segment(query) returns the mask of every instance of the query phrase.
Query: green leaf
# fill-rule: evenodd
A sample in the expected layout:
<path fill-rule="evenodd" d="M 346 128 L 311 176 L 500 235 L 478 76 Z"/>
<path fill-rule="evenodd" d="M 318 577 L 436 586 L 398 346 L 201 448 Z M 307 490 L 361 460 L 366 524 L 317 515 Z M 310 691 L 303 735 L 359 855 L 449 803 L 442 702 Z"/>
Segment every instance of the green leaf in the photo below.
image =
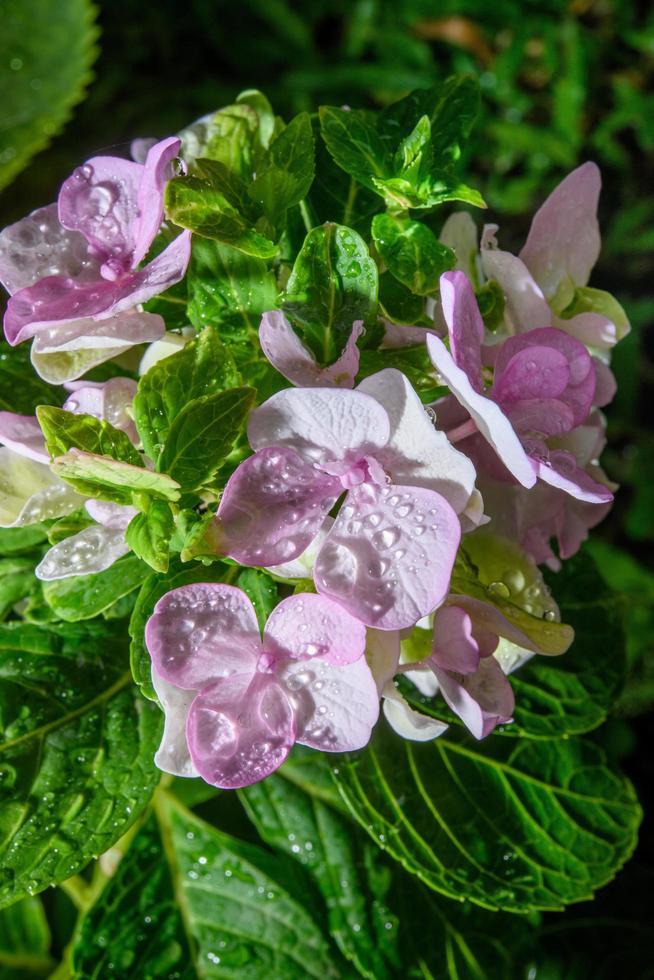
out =
<path fill-rule="evenodd" d="M 518 911 L 554 909 L 591 898 L 594 891 L 610 880 L 633 852 L 641 812 L 632 786 L 622 775 L 609 768 L 601 751 L 593 743 L 578 738 L 519 740 L 491 737 L 478 743 L 454 728 L 431 743 L 406 742 L 384 725 L 379 725 L 369 747 L 358 755 L 338 760 L 334 772 L 340 789 L 353 814 L 379 844 L 431 888 L 453 898 L 469 900 L 484 907 Z"/>
<path fill-rule="evenodd" d="M 134 553 L 156 571 L 166 573 L 169 562 L 170 542 L 174 529 L 174 518 L 169 504 L 165 501 L 154 499 L 148 508 L 147 512 L 138 514 L 132 519 L 126 530 L 125 538 L 127 543 Z"/>
<path fill-rule="evenodd" d="M 248 212 L 246 185 L 222 164 L 204 159 L 201 163 L 202 169 L 196 174 L 174 178 L 167 183 L 165 193 L 165 206 L 168 217 L 176 224 L 206 238 L 215 239 L 232 246 L 247 254 L 263 258 L 273 258 L 277 252 L 277 245 L 254 229 L 254 222 Z"/>
<path fill-rule="evenodd" d="M 29 345 L 13 348 L 2 342 L 0 346 L 0 410 L 15 412 L 23 414 L 33 415 L 38 405 L 58 405 L 61 400 L 61 391 L 56 387 L 48 384 L 35 374 L 29 355 Z M 0 165 L 0 179 L 3 170 Z"/>
<path fill-rule="evenodd" d="M 124 669 L 125 653 L 121 632 L 95 623 L 86 630 L 75 627 L 61 631 L 18 624 L 0 626 L 1 671 L 0 680 L 0 772 L 0 905 L 5 905 L 76 874 L 93 858 L 110 848 L 126 831 L 146 805 L 160 776 L 152 761 L 161 735 L 161 714 L 141 698 Z"/>
<path fill-rule="evenodd" d="M 302 330 L 304 339 L 322 364 L 332 363 L 340 354 L 349 338 L 354 320 L 362 320 L 368 324 L 373 321 L 377 310 L 378 278 L 377 268 L 362 238 L 350 228 L 329 223 L 310 230 L 297 257 L 287 284 L 283 305 L 285 311 Z"/>
<path fill-rule="evenodd" d="M 37 555 L 35 558 L 23 557 L 19 556 L 15 557 L 0 559 L 0 620 L 4 619 L 7 614 L 16 603 L 38 589 L 38 582 L 34 576 L 34 567 L 41 555 Z"/>
<path fill-rule="evenodd" d="M 374 845 L 354 829 L 349 820 L 315 796 L 285 779 L 283 767 L 280 773 L 238 792 L 242 801 L 264 842 L 299 862 L 315 880 L 328 909 L 330 933 L 345 957 L 354 962 L 359 973 L 370 980 L 380 980 L 397 976 L 396 969 L 400 967 L 396 947 L 398 921 L 385 905 L 391 882 L 391 870 L 379 861 Z M 320 756 L 313 756 L 314 766 L 321 769 Z"/>
<path fill-rule="evenodd" d="M 54 472 L 86 496 L 127 505 L 140 506 L 140 495 L 172 501 L 179 499 L 179 484 L 171 477 L 163 473 L 150 471 L 142 466 L 138 466 L 90 453 L 72 449 L 64 455 L 54 459 L 51 465 Z"/>
<path fill-rule="evenodd" d="M 51 940 L 50 932 L 41 899 L 37 897 L 28 897 L 0 911 L 0 980 L 33 980 L 37 977 L 49 976 L 55 964 L 49 954 Z"/>
<path fill-rule="evenodd" d="M 375 114 L 362 110 L 349 110 L 324 105 L 319 111 L 320 124 L 322 137 L 334 161 L 360 184 L 373 191 L 379 192 L 373 178 L 389 178 L 392 174 L 392 163 L 389 149 L 378 132 Z"/>
<path fill-rule="evenodd" d="M 372 223 L 372 236 L 378 251 L 390 272 L 413 293 L 425 296 L 438 292 L 440 274 L 455 267 L 456 257 L 453 251 L 441 243 L 427 226 L 419 222 L 383 214 L 375 216 Z"/>
<path fill-rule="evenodd" d="M 37 417 L 45 438 L 47 450 L 53 458 L 61 456 L 71 449 L 77 449 L 89 453 L 105 456 L 128 463 L 133 466 L 142 467 L 143 463 L 140 455 L 131 442 L 125 432 L 114 427 L 108 422 L 86 414 L 77 414 L 53 407 L 45 406 L 37 408 Z"/>
<path fill-rule="evenodd" d="M 0 556 L 11 556 L 30 551 L 39 545 L 47 541 L 48 533 L 42 525 L 30 525 L 25 527 L 9 528 L 0 528 Z"/>
<path fill-rule="evenodd" d="M 219 562 L 208 566 L 197 563 L 185 566 L 176 561 L 171 563 L 168 572 L 164 575 L 149 574 L 143 583 L 133 610 L 129 624 L 131 668 L 134 680 L 146 698 L 153 701 L 157 700 L 151 681 L 151 660 L 144 641 L 145 625 L 152 614 L 157 601 L 168 592 L 185 585 L 199 583 L 230 582 L 234 575 L 234 568 Z"/>
<path fill-rule="evenodd" d="M 262 570 L 251 568 L 245 568 L 238 574 L 235 584 L 247 594 L 253 604 L 261 631 L 263 631 L 268 618 L 280 600 L 277 584 L 271 576 Z"/>
<path fill-rule="evenodd" d="M 109 568 L 99 573 L 52 581 L 43 584 L 43 591 L 47 603 L 59 618 L 68 622 L 75 622 L 92 618 L 106 611 L 118 601 L 139 587 L 149 572 L 149 566 L 134 555 L 127 555 L 117 561 Z"/>
<path fill-rule="evenodd" d="M 337 165 L 320 136 L 320 126 L 318 117 L 314 116 L 313 121 L 316 144 L 316 173 L 309 195 L 310 203 L 319 223 L 334 220 L 359 232 L 364 237 L 368 235 L 371 217 L 382 208 L 383 204 L 377 193 L 359 184 L 347 173 Z"/>
<path fill-rule="evenodd" d="M 217 330 L 213 327 L 206 327 L 199 336 L 178 352 L 158 362 L 141 378 L 133 404 L 134 417 L 146 454 L 156 463 L 169 432 L 171 424 L 184 406 L 195 398 L 215 393 L 236 386 L 240 383 L 240 377 L 230 353 L 221 340 Z"/>
<path fill-rule="evenodd" d="M 3 112 L 0 127 L 0 189 L 7 185 L 27 164 L 36 153 L 43 149 L 70 118 L 73 107 L 83 98 L 85 89 L 91 80 L 90 68 L 97 54 L 95 43 L 98 32 L 94 24 L 96 9 L 88 0 L 62 0 L 54 6 L 47 0 L 21 0 L 21 3 L 2 3 L 2 35 L 0 61 L 0 86 L 3 92 Z"/>
<path fill-rule="evenodd" d="M 172 423 L 157 466 L 186 490 L 196 490 L 215 473 L 230 450 L 242 427 L 252 406 L 255 394 L 254 388 L 239 387 L 194 399 L 183 408 Z"/>
<path fill-rule="evenodd" d="M 257 168 L 256 178 L 248 189 L 248 194 L 253 201 L 260 206 L 273 226 L 277 226 L 288 208 L 299 203 L 307 194 L 314 179 L 314 141 L 309 113 L 301 113 L 274 139 Z"/>
<path fill-rule="evenodd" d="M 414 294 L 399 282 L 390 272 L 386 271 L 379 276 L 379 301 L 382 314 L 392 322 L 404 325 L 411 325 L 421 323 L 425 318 L 425 303 L 423 298 Z M 431 321 L 427 321 L 424 325 L 431 326 Z"/>
<path fill-rule="evenodd" d="M 78 976 L 103 976 L 109 972 L 109 963 L 118 964 L 124 976 L 159 977 L 174 974 L 182 978 L 236 978 L 244 980 L 266 976 L 294 980 L 339 978 L 340 974 L 323 935 L 307 910 L 287 887 L 293 884 L 293 869 L 259 848 L 239 841 L 199 820 L 167 793 L 159 792 L 156 797 L 156 821 L 150 820 L 139 833 L 97 906 L 83 919 L 72 957 Z"/>
<path fill-rule="evenodd" d="M 624 338 L 630 329 L 629 321 L 623 307 L 609 292 L 588 286 L 576 288 L 571 302 L 559 315 L 564 319 L 568 319 L 583 313 L 594 313 L 606 317 L 614 323 L 618 340 Z"/>
<path fill-rule="evenodd" d="M 416 181 L 400 176 L 383 179 L 374 177 L 373 182 L 376 188 L 384 197 L 389 207 L 396 209 L 429 209 L 449 201 L 460 201 L 481 208 L 487 207 L 480 193 L 467 185 L 454 175 L 445 170 L 433 170 Z"/>

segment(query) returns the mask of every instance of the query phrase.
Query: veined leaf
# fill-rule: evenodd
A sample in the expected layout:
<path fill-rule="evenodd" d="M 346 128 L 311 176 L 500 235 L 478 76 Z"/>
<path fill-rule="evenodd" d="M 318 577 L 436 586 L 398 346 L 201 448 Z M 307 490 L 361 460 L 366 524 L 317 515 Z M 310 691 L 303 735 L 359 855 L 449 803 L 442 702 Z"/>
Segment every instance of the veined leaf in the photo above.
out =
<path fill-rule="evenodd" d="M 172 477 L 160 472 L 156 472 L 108 457 L 71 449 L 64 455 L 54 459 L 51 465 L 54 472 L 86 496 L 127 505 L 139 505 L 138 497 L 142 494 L 156 498 L 174 501 L 179 498 L 179 484 Z"/>
<path fill-rule="evenodd" d="M 124 669 L 124 648 L 120 633 L 94 623 L 90 631 L 75 630 L 76 642 L 69 638 L 62 642 L 60 632 L 19 624 L 0 626 L 1 661 L 0 694 L 2 706 L 0 732 L 0 905 L 4 905 L 72 876 L 122 836 L 147 803 L 160 776 L 152 761 L 161 735 L 161 714 L 141 698 Z"/>
<path fill-rule="evenodd" d="M 362 110 L 351 110 L 328 106 L 322 106 L 319 111 L 321 132 L 324 141 L 334 161 L 360 184 L 378 193 L 374 178 L 384 179 L 392 176 L 392 161 L 388 146 L 384 142 L 377 129 L 375 114 Z"/>
<path fill-rule="evenodd" d="M 158 362 L 141 378 L 133 405 L 135 420 L 146 454 L 156 462 L 162 450 L 172 423 L 184 406 L 195 398 L 212 394 L 239 385 L 240 378 L 232 357 L 227 347 L 223 344 L 215 327 L 206 327 L 199 336 L 177 353 Z"/>
<path fill-rule="evenodd" d="M 114 427 L 108 422 L 86 414 L 77 414 L 49 406 L 45 406 L 37 408 L 37 417 L 45 438 L 47 450 L 53 458 L 61 456 L 71 449 L 76 449 L 91 453 L 105 456 L 128 463 L 133 466 L 142 467 L 143 463 L 140 455 L 131 442 L 126 433 Z"/>
<path fill-rule="evenodd" d="M 104 571 L 94 574 L 51 581 L 43 584 L 43 591 L 47 603 L 59 618 L 68 622 L 75 622 L 92 618 L 106 611 L 118 601 L 138 588 L 149 573 L 149 566 L 134 555 L 126 555 Z"/>
<path fill-rule="evenodd" d="M 372 234 L 375 245 L 390 272 L 413 293 L 426 296 L 438 291 L 440 274 L 454 267 L 456 260 L 454 252 L 440 242 L 429 228 L 420 222 L 407 219 L 402 219 L 386 214 L 375 216 L 372 223 Z"/>
<path fill-rule="evenodd" d="M 255 179 L 248 189 L 248 196 L 259 205 L 273 226 L 277 226 L 287 209 L 299 203 L 308 193 L 314 178 L 314 141 L 309 113 L 299 113 L 272 142 L 258 166 Z"/>
<path fill-rule="evenodd" d="M 0 347 L 0 410 L 32 415 L 38 405 L 58 405 L 61 400 L 60 389 L 47 383 L 35 374 L 29 355 L 29 344 L 10 349 L 7 344 Z M 2 173 L 0 166 L 0 182 Z"/>
<path fill-rule="evenodd" d="M 595 890 L 610 881 L 634 850 L 641 812 L 631 783 L 608 766 L 604 755 L 593 743 L 579 738 L 520 740 L 491 737 L 476 744 L 471 737 L 452 728 L 431 743 L 404 742 L 385 725 L 379 725 L 372 743 L 360 754 L 337 761 L 333 774 L 352 813 L 380 845 L 434 890 L 458 899 L 466 898 L 487 908 L 520 911 L 554 909 L 591 898 Z"/>
<path fill-rule="evenodd" d="M 55 964 L 49 954 L 51 939 L 48 924 L 41 899 L 36 897 L 27 897 L 0 911 L 0 980 L 35 980 L 35 978 L 49 976 Z"/>
<path fill-rule="evenodd" d="M 174 529 L 174 518 L 169 504 L 165 501 L 154 499 L 148 508 L 147 512 L 135 515 L 126 530 L 125 537 L 128 545 L 136 555 L 157 571 L 166 573 L 169 562 L 170 542 Z"/>

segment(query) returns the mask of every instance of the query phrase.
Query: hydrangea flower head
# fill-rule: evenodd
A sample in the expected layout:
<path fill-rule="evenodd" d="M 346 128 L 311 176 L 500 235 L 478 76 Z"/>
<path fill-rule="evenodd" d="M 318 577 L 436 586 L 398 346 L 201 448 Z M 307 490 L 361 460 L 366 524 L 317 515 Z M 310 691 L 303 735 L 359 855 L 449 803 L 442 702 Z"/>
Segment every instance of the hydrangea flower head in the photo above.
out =
<path fill-rule="evenodd" d="M 339 606 L 322 596 L 299 594 L 283 600 L 271 613 L 261 638 L 253 605 L 242 590 L 225 584 L 199 584 L 177 588 L 160 599 L 146 627 L 146 643 L 153 662 L 153 681 L 166 714 L 165 731 L 156 761 L 160 768 L 179 775 L 199 775 L 210 784 L 229 789 L 249 785 L 267 776 L 283 763 L 295 741 L 328 752 L 355 750 L 366 744 L 379 712 L 377 689 L 364 655 L 366 629 Z"/>

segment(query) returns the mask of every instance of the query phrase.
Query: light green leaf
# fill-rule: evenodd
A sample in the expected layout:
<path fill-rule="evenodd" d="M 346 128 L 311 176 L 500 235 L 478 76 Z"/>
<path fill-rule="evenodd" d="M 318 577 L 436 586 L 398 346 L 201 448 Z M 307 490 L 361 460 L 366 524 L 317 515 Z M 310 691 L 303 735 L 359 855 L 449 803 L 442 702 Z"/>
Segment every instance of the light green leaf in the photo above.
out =
<path fill-rule="evenodd" d="M 305 341 L 311 348 L 321 364 L 329 364 L 339 356 L 349 338 L 354 320 L 371 323 L 376 316 L 378 297 L 378 275 L 376 266 L 363 239 L 350 228 L 328 223 L 309 232 L 297 257 L 287 284 L 283 305 L 285 311 L 302 330 Z"/>
<path fill-rule="evenodd" d="M 129 625 L 129 634 L 131 639 L 130 654 L 131 668 L 134 680 L 146 698 L 153 701 L 157 700 L 151 681 L 151 660 L 144 641 L 145 625 L 152 614 L 157 601 L 168 592 L 185 585 L 198 583 L 231 582 L 235 573 L 235 568 L 219 562 L 207 566 L 197 563 L 183 565 L 174 559 L 165 575 L 149 574 L 143 583 L 133 610 Z"/>
<path fill-rule="evenodd" d="M 125 536 L 127 543 L 134 553 L 156 571 L 163 573 L 167 571 L 169 562 L 170 542 L 174 529 L 174 518 L 169 504 L 165 501 L 154 499 L 146 512 L 135 515 L 126 530 Z"/>
<path fill-rule="evenodd" d="M 319 111 L 322 138 L 335 162 L 359 183 L 373 191 L 379 192 L 373 178 L 387 178 L 392 176 L 392 163 L 389 149 L 378 132 L 375 114 L 362 110 L 348 110 L 324 105 Z"/>
<path fill-rule="evenodd" d="M 388 206 L 393 209 L 415 209 L 428 210 L 449 201 L 458 201 L 468 203 L 476 207 L 485 208 L 486 204 L 480 193 L 467 185 L 449 171 L 433 170 L 416 181 L 402 176 L 387 178 L 374 178 L 373 182 L 378 192 L 384 196 Z"/>
<path fill-rule="evenodd" d="M 433 889 L 453 898 L 469 900 L 484 907 L 518 911 L 554 909 L 591 898 L 595 890 L 610 881 L 633 852 L 641 812 L 632 786 L 622 775 L 609 768 L 601 751 L 592 743 L 579 738 L 523 740 L 490 737 L 481 743 L 453 728 L 431 743 L 413 743 L 402 740 L 382 723 L 365 752 L 336 762 L 335 778 L 352 813 L 380 845 Z"/>
<path fill-rule="evenodd" d="M 559 315 L 565 320 L 583 313 L 594 313 L 606 317 L 613 322 L 616 328 L 617 341 L 622 339 L 630 332 L 630 324 L 627 316 L 623 308 L 617 300 L 607 291 L 588 286 L 576 287 L 572 301 Z"/>
<path fill-rule="evenodd" d="M 43 589 L 45 598 L 49 606 L 59 618 L 68 622 L 75 622 L 92 618 L 107 611 L 113 605 L 139 587 L 150 571 L 148 565 L 133 555 L 127 555 L 115 562 L 110 568 L 95 574 L 74 577 L 43 583 Z"/>
<path fill-rule="evenodd" d="M 186 490 L 196 490 L 211 477 L 223 462 L 239 433 L 252 406 L 255 394 L 254 388 L 240 387 L 197 398 L 190 402 L 182 409 L 173 422 L 157 465 L 159 470 L 167 472 L 171 478 Z"/>
<path fill-rule="evenodd" d="M 27 164 L 34 155 L 44 148 L 69 119 L 73 108 L 82 98 L 91 78 L 90 68 L 97 54 L 95 43 L 98 33 L 94 23 L 96 8 L 87 0 L 59 0 L 55 6 L 48 0 L 21 0 L 20 3 L 2 2 L 2 34 L 0 41 L 0 86 L 3 92 L 3 110 L 0 125 L 0 189 L 8 184 Z"/>
<path fill-rule="evenodd" d="M 254 607 L 260 628 L 262 632 L 270 615 L 280 599 L 277 584 L 271 576 L 262 570 L 251 568 L 245 568 L 238 575 L 235 582 L 236 586 L 244 591 L 250 599 Z"/>
<path fill-rule="evenodd" d="M 248 189 L 248 194 L 253 201 L 260 206 L 273 226 L 277 226 L 288 208 L 299 203 L 308 193 L 314 178 L 314 141 L 309 113 L 301 113 L 292 120 L 273 141 L 257 168 L 256 178 Z"/>
<path fill-rule="evenodd" d="M 80 976 L 103 976 L 109 971 L 109 962 L 121 964 L 123 974 L 135 977 L 161 977 L 173 972 L 184 980 L 192 978 L 253 980 L 265 976 L 287 980 L 336 980 L 342 975 L 327 942 L 302 900 L 303 886 L 292 865 L 283 863 L 260 848 L 238 841 L 194 816 L 169 794 L 161 792 L 156 795 L 156 821 L 152 818 L 139 833 L 101 899 L 82 923 L 73 953 L 74 966 Z"/>
<path fill-rule="evenodd" d="M 122 631 L 94 623 L 86 630 L 70 626 L 65 632 L 17 624 L 0 626 L 0 648 L 2 652 L 0 747 L 0 906 L 69 878 L 119 839 L 144 809 L 160 776 L 152 761 L 161 735 L 161 714 L 141 698 L 124 668 L 125 654 Z"/>
<path fill-rule="evenodd" d="M 30 526 L 11 528 L 0 528 L 0 555 L 5 556 L 17 555 L 32 550 L 39 545 L 47 541 L 48 533 L 42 525 L 30 525 Z"/>
<path fill-rule="evenodd" d="M 51 939 L 48 924 L 41 899 L 37 897 L 27 897 L 0 911 L 0 980 L 33 980 L 38 977 L 47 977 L 52 971 L 54 963 L 49 954 Z"/>
<path fill-rule="evenodd" d="M 438 292 L 440 274 L 455 267 L 456 257 L 453 251 L 441 243 L 427 226 L 420 222 L 383 214 L 375 216 L 372 223 L 372 235 L 377 249 L 389 271 L 413 293 L 425 296 Z"/>
<path fill-rule="evenodd" d="M 141 378 L 133 404 L 134 417 L 146 454 L 156 463 L 169 432 L 171 424 L 184 406 L 193 399 L 237 386 L 240 382 L 240 377 L 228 348 L 223 344 L 216 328 L 207 326 L 199 336 L 178 352 L 158 362 Z"/>
<path fill-rule="evenodd" d="M 115 460 L 108 457 L 71 449 L 64 455 L 54 459 L 51 465 L 53 471 L 86 496 L 127 505 L 139 506 L 141 495 L 173 501 L 179 499 L 179 485 L 172 477 L 160 472 L 153 472 L 143 467 Z"/>
<path fill-rule="evenodd" d="M 140 455 L 131 442 L 125 432 L 114 427 L 108 422 L 86 414 L 76 414 L 56 407 L 44 406 L 37 409 L 37 417 L 45 438 L 47 450 L 53 458 L 62 456 L 72 448 L 126 462 L 133 466 L 142 467 L 143 463 Z"/>

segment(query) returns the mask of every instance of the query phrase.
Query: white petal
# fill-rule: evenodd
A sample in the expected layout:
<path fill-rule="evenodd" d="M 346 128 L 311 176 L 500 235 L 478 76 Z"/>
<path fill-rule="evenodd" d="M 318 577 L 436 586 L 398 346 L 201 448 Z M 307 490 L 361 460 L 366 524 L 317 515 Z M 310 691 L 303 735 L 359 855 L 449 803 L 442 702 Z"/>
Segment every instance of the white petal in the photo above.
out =
<path fill-rule="evenodd" d="M 78 508 L 85 499 L 75 492 L 72 487 L 59 479 L 48 466 L 12 452 L 9 448 L 1 447 L 0 452 L 0 527 L 22 526 L 62 516 Z"/>
<path fill-rule="evenodd" d="M 150 344 L 146 350 L 140 362 L 138 370 L 139 377 L 143 375 L 158 362 L 180 351 L 195 335 L 195 330 L 191 327 L 185 327 L 178 333 L 169 331 L 160 339 Z"/>
<path fill-rule="evenodd" d="M 479 278 L 478 263 L 478 239 L 477 228 L 473 219 L 468 212 L 455 212 L 446 220 L 438 239 L 444 244 L 454 250 L 457 260 L 455 268 L 463 272 L 474 282 L 478 282 Z"/>
<path fill-rule="evenodd" d="M 521 667 L 535 655 L 534 651 L 526 649 L 500 636 L 498 646 L 493 655 L 500 665 L 505 674 L 509 674 Z"/>
<path fill-rule="evenodd" d="M 27 416 L 5 411 L 0 411 L 0 443 L 6 446 L 17 454 L 47 465 L 50 461 L 50 455 L 46 449 L 43 434 L 36 416 Z"/>
<path fill-rule="evenodd" d="M 504 293 L 505 301 L 504 319 L 511 333 L 519 333 L 532 329 L 551 326 L 552 316 L 551 311 L 542 291 L 521 259 L 506 251 L 493 247 L 482 247 L 481 256 L 482 267 L 487 278 L 496 280 Z"/>
<path fill-rule="evenodd" d="M 326 517 L 321 529 L 308 547 L 296 559 L 277 565 L 268 567 L 265 569 L 275 577 L 285 579 L 291 579 L 312 578 L 316 558 L 325 539 L 334 522 L 334 518 Z"/>
<path fill-rule="evenodd" d="M 430 741 L 439 736 L 449 728 L 448 724 L 426 715 L 420 713 L 412 708 L 391 682 L 383 690 L 383 709 L 385 717 L 395 732 L 405 739 L 415 741 Z"/>
<path fill-rule="evenodd" d="M 36 577 L 44 581 L 50 581 L 82 575 L 94 574 L 109 568 L 116 561 L 130 550 L 125 540 L 124 531 L 97 525 L 92 525 L 58 543 L 49 550 L 35 570 Z"/>
<path fill-rule="evenodd" d="M 164 730 L 161 743 L 153 760 L 159 769 L 170 774 L 183 777 L 196 777 L 198 774 L 191 760 L 186 739 L 186 721 L 191 704 L 197 692 L 181 690 L 164 679 L 152 668 L 152 684 L 163 709 L 165 717 Z"/>
<path fill-rule="evenodd" d="M 384 407 L 390 421 L 390 435 L 386 448 L 376 455 L 394 483 L 434 490 L 444 497 L 458 515 L 467 508 L 473 491 L 476 473 L 473 464 L 466 456 L 451 445 L 444 433 L 436 430 L 417 394 L 404 374 L 390 367 L 367 378 L 356 389 L 372 396 Z"/>
<path fill-rule="evenodd" d="M 380 630 L 368 628 L 367 635 L 366 657 L 380 694 L 387 684 L 392 681 L 397 672 L 400 660 L 400 632 Z"/>
<path fill-rule="evenodd" d="M 85 508 L 94 521 L 108 528 L 124 531 L 134 516 L 138 513 L 137 509 L 127 505 L 123 505 L 102 500 L 88 499 L 85 504 Z"/>

